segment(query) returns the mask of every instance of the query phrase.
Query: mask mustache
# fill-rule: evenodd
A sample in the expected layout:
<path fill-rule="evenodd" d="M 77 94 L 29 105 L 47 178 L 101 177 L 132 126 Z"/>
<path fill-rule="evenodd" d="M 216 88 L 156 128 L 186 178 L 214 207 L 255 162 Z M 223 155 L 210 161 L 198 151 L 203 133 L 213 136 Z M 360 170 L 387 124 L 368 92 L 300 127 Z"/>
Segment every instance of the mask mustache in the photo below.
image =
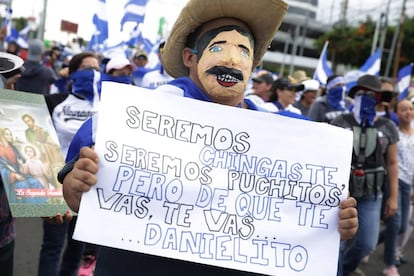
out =
<path fill-rule="evenodd" d="M 206 71 L 208 74 L 217 75 L 229 75 L 239 80 L 239 81 L 243 81 L 244 78 L 242 72 L 239 70 L 222 66 L 215 66 Z"/>

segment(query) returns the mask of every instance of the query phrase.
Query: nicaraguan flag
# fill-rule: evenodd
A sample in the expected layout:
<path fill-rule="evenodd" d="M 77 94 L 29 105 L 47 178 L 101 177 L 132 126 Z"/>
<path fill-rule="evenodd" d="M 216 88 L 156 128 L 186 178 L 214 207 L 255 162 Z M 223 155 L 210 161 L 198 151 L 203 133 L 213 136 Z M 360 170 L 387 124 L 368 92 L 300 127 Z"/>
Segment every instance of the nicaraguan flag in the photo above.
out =
<path fill-rule="evenodd" d="M 373 54 L 372 54 L 360 68 L 359 70 L 349 72 L 349 73 L 345 74 L 345 75 L 347 90 L 348 91 L 354 86 L 355 86 L 357 81 L 360 76 L 367 74 L 378 76 L 379 76 L 380 72 L 381 64 L 381 49 L 379 49 Z"/>
<path fill-rule="evenodd" d="M 333 73 L 327 61 L 327 56 L 326 51 L 327 53 L 327 47 L 329 43 L 330 42 L 326 41 L 322 50 L 317 67 L 313 75 L 313 79 L 318 80 L 321 85 L 325 85 L 329 76 L 331 76 Z"/>
<path fill-rule="evenodd" d="M 143 23 L 145 17 L 146 7 L 148 0 L 129 0 L 124 7 L 124 15 L 121 20 L 120 25 L 121 23 L 121 33 L 123 30 L 124 26 L 126 22 L 136 22 L 137 24 L 142 23 Z"/>
<path fill-rule="evenodd" d="M 17 40 L 18 36 L 18 32 L 12 26 L 12 10 L 10 7 L 6 7 L 5 11 L 5 15 L 3 20 L 1 26 L 2 29 L 6 28 L 6 42 L 15 41 Z"/>
<path fill-rule="evenodd" d="M 400 69 L 398 73 L 398 88 L 400 93 L 398 99 L 399 100 L 405 99 L 408 95 L 408 91 L 410 86 L 411 80 L 412 70 L 413 64 L 410 64 Z"/>
<path fill-rule="evenodd" d="M 104 41 L 105 42 L 108 38 L 108 22 L 106 8 L 106 0 L 98 0 L 97 3 L 97 8 L 96 12 L 93 17 L 93 23 L 95 26 L 95 31 L 93 34 L 89 43 L 88 50 L 95 50 L 95 51 L 99 48 L 103 48 Z"/>
<path fill-rule="evenodd" d="M 381 49 L 378 49 L 375 53 L 371 55 L 361 68 L 359 70 L 364 73 L 367 74 L 379 76 L 381 64 Z"/>

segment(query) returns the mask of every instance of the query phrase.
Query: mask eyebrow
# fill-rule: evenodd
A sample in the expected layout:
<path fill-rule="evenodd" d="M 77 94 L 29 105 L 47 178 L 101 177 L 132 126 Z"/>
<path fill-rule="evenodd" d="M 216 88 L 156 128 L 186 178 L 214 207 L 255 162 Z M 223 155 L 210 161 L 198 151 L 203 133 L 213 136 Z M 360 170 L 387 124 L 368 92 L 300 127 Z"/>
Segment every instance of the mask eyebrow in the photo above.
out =
<path fill-rule="evenodd" d="M 226 40 L 219 40 L 221 41 L 216 41 L 212 42 L 209 46 L 209 48 L 216 45 L 228 43 L 227 42 Z M 243 49 L 249 52 L 250 52 L 249 48 L 245 45 L 243 44 L 237 44 L 238 47 Z"/>
<path fill-rule="evenodd" d="M 228 43 L 227 42 L 226 40 L 221 40 L 219 41 L 215 41 L 210 44 L 209 47 L 211 47 L 216 45 Z"/>

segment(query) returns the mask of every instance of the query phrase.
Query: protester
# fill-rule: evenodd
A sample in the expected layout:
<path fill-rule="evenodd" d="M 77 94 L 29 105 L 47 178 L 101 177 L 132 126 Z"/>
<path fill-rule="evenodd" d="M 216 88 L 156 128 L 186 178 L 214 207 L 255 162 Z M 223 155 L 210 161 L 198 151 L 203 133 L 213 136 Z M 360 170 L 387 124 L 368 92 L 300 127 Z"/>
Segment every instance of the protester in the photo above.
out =
<path fill-rule="evenodd" d="M 13 276 L 14 256 L 14 249 L 16 233 L 15 230 L 15 222 L 10 210 L 8 201 L 2 177 L 0 177 L 0 272 L 2 276 Z M 8 73 L 20 68 L 23 64 L 23 60 L 19 57 L 6 53 L 0 52 L 0 87 L 2 88 L 13 89 L 14 83 L 20 76 L 20 74 L 15 74 L 6 79 L 2 74 Z"/>
<path fill-rule="evenodd" d="M 325 122 L 329 123 L 335 118 L 339 115 L 345 113 L 349 113 L 349 109 L 353 101 L 346 97 L 346 91 L 345 78 L 340 75 L 333 75 L 328 77 L 326 87 L 326 95 L 317 98 L 311 106 L 308 115 L 312 120 L 319 122 Z"/>
<path fill-rule="evenodd" d="M 399 123 L 399 141 L 397 146 L 398 150 L 399 178 L 399 211 L 401 220 L 398 228 L 399 232 L 398 233 L 395 251 L 393 252 L 395 257 L 395 265 L 398 266 L 408 261 L 404 257 L 402 252 L 407 239 L 406 239 L 405 235 L 409 235 L 412 233 L 406 230 L 408 229 L 410 217 L 410 209 L 414 200 L 413 186 L 414 178 L 414 129 L 411 124 L 414 118 L 414 110 L 413 103 L 406 99 L 402 99 L 395 107 L 395 113 L 397 114 Z"/>
<path fill-rule="evenodd" d="M 145 66 L 148 64 L 148 55 L 142 50 L 138 50 L 134 55 L 132 59 L 132 61 L 135 67 L 135 69 L 132 74 L 133 74 L 133 81 L 134 85 L 139 86 L 143 85 L 142 84 L 142 80 L 144 75 L 150 71 L 151 70 Z"/>
<path fill-rule="evenodd" d="M 384 262 L 386 267 L 383 271 L 385 275 L 392 276 L 399 275 L 395 265 L 397 256 L 396 249 L 396 242 L 401 225 L 401 193 L 400 178 L 398 182 L 399 191 L 398 196 L 398 211 L 393 216 L 387 217 L 383 217 L 383 221 L 386 226 L 380 232 L 378 244 L 384 243 Z M 380 78 L 381 84 L 381 99 L 378 99 L 375 107 L 376 111 L 376 116 L 380 116 L 392 120 L 398 127 L 398 116 L 390 109 L 393 98 L 396 98 L 397 93 L 395 92 L 391 79 L 383 77 Z M 386 206 L 386 201 L 389 196 L 390 192 L 388 188 L 388 185 L 384 185 L 383 204 L 382 202 L 383 207 Z M 365 262 L 369 260 L 367 255 L 364 259 Z M 399 177 L 401 172 L 399 167 L 398 173 Z M 385 178 L 385 184 L 387 183 Z M 398 142 L 399 146 L 400 142 Z"/>
<path fill-rule="evenodd" d="M 280 0 L 266 0 L 258 1 L 236 0 L 229 1 L 217 0 L 190 0 L 179 16 L 166 43 L 162 56 L 166 71 L 176 79 L 156 90 L 173 93 L 198 100 L 237 107 L 243 102 L 244 92 L 252 70 L 259 64 L 282 20 L 287 8 L 286 3 Z M 250 273 L 160 257 L 101 246 L 94 275 L 129 275 L 133 269 L 148 271 L 155 275 L 253 275 Z M 71 147 L 79 157 L 69 162 L 59 174 L 59 179 L 63 183 L 65 200 L 74 211 L 78 210 L 82 193 L 88 191 L 96 182 L 95 174 L 98 168 L 97 154 L 89 146 L 93 146 L 93 137 L 84 135 L 85 131 L 91 133 L 93 120 L 89 120 L 75 136 Z M 350 198 L 341 202 L 339 228 L 342 239 L 353 237 L 357 227 L 357 220 L 354 199 Z M 266 20 L 257 20 L 257 14 L 261 14 Z"/>
<path fill-rule="evenodd" d="M 274 81 L 272 74 L 264 70 L 262 71 L 257 73 L 255 77 L 252 78 L 252 88 L 248 91 L 246 91 L 245 96 L 246 99 L 248 99 L 257 105 L 261 105 L 265 103 L 266 102 L 268 102 L 271 94 L 272 85 Z"/>
<path fill-rule="evenodd" d="M 349 187 L 351 196 L 356 198 L 359 222 L 359 227 L 356 235 L 353 240 L 346 243 L 343 254 L 343 275 L 347 276 L 356 270 L 363 257 L 374 251 L 377 245 L 380 228 L 380 219 L 381 215 L 386 219 L 391 217 L 396 213 L 398 206 L 398 173 L 397 150 L 398 132 L 394 124 L 388 119 L 376 116 L 375 107 L 381 100 L 381 83 L 378 77 L 370 75 L 363 75 L 358 79 L 357 84 L 349 91 L 349 96 L 355 100 L 352 114 L 342 114 L 336 117 L 331 124 L 352 130 L 354 135 L 354 144 Z M 385 177 L 388 177 L 389 197 L 387 197 L 383 215 L 381 213 L 382 193 Z"/>
<path fill-rule="evenodd" d="M 56 79 L 51 69 L 42 64 L 42 58 L 44 50 L 44 46 L 42 41 L 38 39 L 31 39 L 28 43 L 28 53 L 26 62 L 24 64 L 25 69 L 18 81 L 16 83 L 16 90 L 40 94 L 49 95 L 50 85 L 54 83 Z"/>
<path fill-rule="evenodd" d="M 14 55 L 19 56 L 20 52 L 20 47 L 16 41 L 11 41 L 7 43 L 7 45 L 6 52 Z"/>
<path fill-rule="evenodd" d="M 394 107 L 396 103 L 395 101 L 399 94 L 394 87 L 392 79 L 387 77 L 380 77 L 382 87 L 382 91 L 386 92 L 388 97 L 389 98 L 385 99 L 380 103 L 376 106 L 376 111 L 378 116 L 383 116 L 390 119 L 398 126 L 399 122 L 398 121 L 398 117 L 393 110 L 393 105 Z"/>
<path fill-rule="evenodd" d="M 297 108 L 293 106 L 294 100 L 295 102 L 296 93 L 304 89 L 304 84 L 294 84 L 291 78 L 287 77 L 283 77 L 274 81 L 272 85 L 271 92 L 269 99 L 269 102 L 263 104 L 262 107 L 272 112 L 287 111 L 298 114 L 301 114 L 301 111 Z"/>
<path fill-rule="evenodd" d="M 132 84 L 132 73 L 133 69 L 130 61 L 124 56 L 115 56 L 111 58 L 110 58 L 106 65 L 105 66 L 105 72 L 102 74 L 101 79 L 103 81 L 114 81 L 116 82 L 128 84 Z"/>
<path fill-rule="evenodd" d="M 69 79 L 71 79 L 71 86 L 70 93 L 59 93 L 44 96 L 61 146 L 62 154 L 66 156 L 68 148 L 73 136 L 82 124 L 85 121 L 96 113 L 98 109 L 99 99 L 98 86 L 100 79 L 100 75 L 99 71 L 100 67 L 99 61 L 96 55 L 90 52 L 82 52 L 73 56 L 68 66 Z M 77 273 L 80 264 L 85 250 L 85 243 L 71 239 L 76 221 L 76 216 L 73 220 L 60 224 L 51 223 L 48 219 L 43 221 L 43 240 L 39 258 L 38 275 L 73 275 Z M 94 253 L 89 252 L 87 257 L 95 259 Z"/>
<path fill-rule="evenodd" d="M 309 111 L 310 107 L 313 103 L 317 97 L 320 85 L 318 81 L 310 79 L 306 80 L 304 80 L 300 82 L 303 86 L 303 90 L 299 91 L 296 98 L 295 103 L 294 101 L 293 106 L 300 110 L 301 114 L 308 116 Z"/>
<path fill-rule="evenodd" d="M 158 56 L 160 63 L 158 68 L 145 74 L 142 80 L 142 84 L 141 86 L 146 88 L 153 89 L 157 88 L 159 86 L 167 83 L 173 79 L 165 70 L 163 65 L 162 64 L 162 58 L 161 53 L 165 44 L 165 42 L 161 42 L 158 48 Z"/>

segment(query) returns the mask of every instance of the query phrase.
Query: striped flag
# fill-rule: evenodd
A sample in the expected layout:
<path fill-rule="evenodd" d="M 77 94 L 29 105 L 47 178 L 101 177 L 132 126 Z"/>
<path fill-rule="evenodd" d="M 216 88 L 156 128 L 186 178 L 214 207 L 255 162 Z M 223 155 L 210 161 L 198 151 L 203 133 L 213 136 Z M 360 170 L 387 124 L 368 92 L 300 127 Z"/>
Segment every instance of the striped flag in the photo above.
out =
<path fill-rule="evenodd" d="M 330 42 L 326 41 L 322 50 L 317 67 L 312 78 L 318 81 L 321 85 L 325 85 L 329 76 L 331 76 L 333 73 L 327 61 L 327 48 L 329 43 Z"/>
<path fill-rule="evenodd" d="M 125 11 L 120 23 L 121 25 L 121 31 L 122 33 L 125 23 L 130 22 L 134 22 L 138 24 L 144 22 L 146 7 L 148 0 L 130 0 L 125 4 L 124 8 L 124 12 Z"/>
<path fill-rule="evenodd" d="M 398 98 L 398 100 L 401 100 L 407 98 L 408 94 L 409 87 L 410 87 L 412 71 L 413 64 L 412 63 L 400 69 L 398 73 L 398 87 L 400 94 Z"/>
<path fill-rule="evenodd" d="M 98 0 L 97 3 L 97 8 L 96 12 L 93 17 L 93 23 L 95 26 L 95 31 L 92 36 L 89 43 L 88 48 L 88 50 L 99 51 L 100 51 L 100 49 L 104 48 L 104 44 L 108 38 L 108 22 L 106 8 L 106 0 Z"/>
<path fill-rule="evenodd" d="M 2 29 L 6 28 L 6 41 L 8 42 L 14 40 L 18 37 L 18 35 L 17 31 L 12 28 L 12 10 L 10 7 L 6 7 L 5 11 L 5 15 L 3 20 L 1 26 Z"/>
<path fill-rule="evenodd" d="M 381 49 L 378 49 L 375 53 L 371 55 L 361 68 L 359 70 L 365 74 L 367 74 L 379 76 L 381 64 Z"/>
<path fill-rule="evenodd" d="M 357 70 L 351 71 L 344 75 L 346 81 L 347 91 L 349 91 L 352 87 L 356 85 L 358 78 L 363 75 L 368 74 L 372 75 L 379 76 L 380 72 L 381 64 L 381 49 L 377 49 L 375 53 L 370 56 L 366 61 L 360 68 L 361 69 Z"/>

